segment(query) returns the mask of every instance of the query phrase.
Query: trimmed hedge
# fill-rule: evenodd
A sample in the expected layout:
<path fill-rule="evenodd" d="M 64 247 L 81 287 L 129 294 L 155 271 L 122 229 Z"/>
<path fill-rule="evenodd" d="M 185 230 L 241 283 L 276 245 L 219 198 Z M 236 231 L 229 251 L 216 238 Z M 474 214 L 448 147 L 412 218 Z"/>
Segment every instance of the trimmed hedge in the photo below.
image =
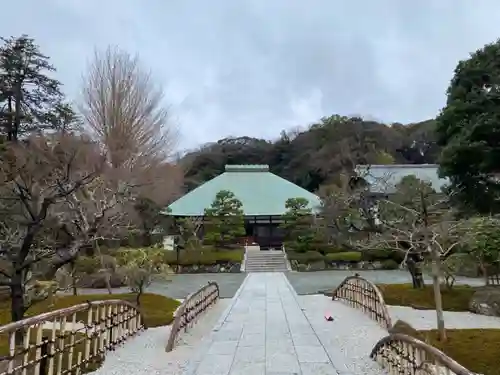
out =
<path fill-rule="evenodd" d="M 307 252 L 287 252 L 287 256 L 289 261 L 296 261 L 299 263 L 309 263 L 321 261 L 324 261 L 324 257 L 321 253 L 314 251 L 311 251 Z"/>
<path fill-rule="evenodd" d="M 387 259 L 381 262 L 382 266 L 381 268 L 385 270 L 395 270 L 399 268 L 399 263 L 392 259 Z"/>
<path fill-rule="evenodd" d="M 404 260 L 404 253 L 400 251 L 389 249 L 370 249 L 362 251 L 362 260 L 370 262 L 380 261 L 384 261 L 390 259 L 394 261 L 399 264 Z"/>
<path fill-rule="evenodd" d="M 167 264 L 172 265 L 190 266 L 193 265 L 212 265 L 230 263 L 243 263 L 244 251 L 240 249 L 236 250 L 222 250 L 205 249 L 201 250 L 182 250 L 179 254 L 179 259 L 177 259 L 177 251 L 165 251 L 165 260 Z"/>
<path fill-rule="evenodd" d="M 330 253 L 326 255 L 326 259 L 329 261 L 338 262 L 359 262 L 362 260 L 362 256 L 361 252 L 351 251 L 349 252 Z"/>
<path fill-rule="evenodd" d="M 75 269 L 77 273 L 90 274 L 96 273 L 100 269 L 102 268 L 100 259 L 96 256 L 92 257 L 86 256 L 79 256 L 76 261 L 75 264 Z"/>

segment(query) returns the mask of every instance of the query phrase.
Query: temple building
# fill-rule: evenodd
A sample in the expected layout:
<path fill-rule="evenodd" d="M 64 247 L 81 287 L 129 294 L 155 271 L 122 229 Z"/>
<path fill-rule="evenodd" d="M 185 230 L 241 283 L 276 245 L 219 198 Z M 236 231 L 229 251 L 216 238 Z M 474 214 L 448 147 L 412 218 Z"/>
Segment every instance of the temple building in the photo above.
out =
<path fill-rule="evenodd" d="M 222 190 L 230 191 L 241 201 L 244 214 L 246 235 L 246 242 L 259 244 L 261 250 L 281 248 L 284 238 L 284 233 L 280 225 L 282 221 L 282 216 L 286 213 L 285 202 L 290 198 L 306 198 L 314 214 L 318 212 L 321 203 L 319 197 L 300 187 L 270 172 L 268 165 L 226 165 L 224 173 L 206 182 L 174 202 L 169 207 L 169 215 L 179 218 L 191 217 L 196 221 L 198 235 L 203 237 L 203 221 L 205 209 L 210 207 L 217 193 Z"/>
<path fill-rule="evenodd" d="M 448 179 L 438 177 L 438 164 L 423 164 L 419 165 L 411 164 L 395 164 L 393 165 L 357 165 L 355 168 L 356 175 L 364 180 L 368 185 L 369 192 L 375 196 L 380 195 L 388 195 L 394 193 L 397 185 L 405 177 L 413 175 L 419 180 L 430 183 L 432 187 L 436 192 L 440 192 L 445 185 L 449 183 Z"/>

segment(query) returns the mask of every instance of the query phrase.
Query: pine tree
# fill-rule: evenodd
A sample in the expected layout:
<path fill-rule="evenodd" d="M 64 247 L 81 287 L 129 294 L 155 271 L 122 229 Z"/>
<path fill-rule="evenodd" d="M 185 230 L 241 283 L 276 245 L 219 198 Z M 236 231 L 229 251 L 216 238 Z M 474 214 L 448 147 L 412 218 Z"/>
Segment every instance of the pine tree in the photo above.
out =
<path fill-rule="evenodd" d="M 9 141 L 16 141 L 25 134 L 46 130 L 63 129 L 68 130 L 77 123 L 76 115 L 68 104 L 64 102 L 64 96 L 61 90 L 61 84 L 58 80 L 51 78 L 47 75 L 56 70 L 49 62 L 49 58 L 43 54 L 33 40 L 26 35 L 20 37 L 0 38 L 3 44 L 0 48 L 0 133 Z"/>
<path fill-rule="evenodd" d="M 206 227 L 205 236 L 205 240 L 210 243 L 223 247 L 227 246 L 236 239 L 245 235 L 244 218 L 241 201 L 239 201 L 231 191 L 221 190 L 217 194 L 210 208 L 205 209 Z"/>

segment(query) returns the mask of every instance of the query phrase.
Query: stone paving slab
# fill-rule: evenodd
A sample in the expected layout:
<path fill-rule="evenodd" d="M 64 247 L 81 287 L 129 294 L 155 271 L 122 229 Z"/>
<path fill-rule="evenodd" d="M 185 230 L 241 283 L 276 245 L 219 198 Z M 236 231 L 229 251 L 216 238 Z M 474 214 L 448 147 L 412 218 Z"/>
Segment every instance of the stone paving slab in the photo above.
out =
<path fill-rule="evenodd" d="M 324 348 L 297 301 L 297 296 L 283 273 L 249 273 L 220 324 L 212 333 L 205 348 L 195 360 L 190 372 L 194 375 L 288 375 L 292 374 L 303 375 L 337 375 L 338 372 L 332 363 L 328 351 Z"/>

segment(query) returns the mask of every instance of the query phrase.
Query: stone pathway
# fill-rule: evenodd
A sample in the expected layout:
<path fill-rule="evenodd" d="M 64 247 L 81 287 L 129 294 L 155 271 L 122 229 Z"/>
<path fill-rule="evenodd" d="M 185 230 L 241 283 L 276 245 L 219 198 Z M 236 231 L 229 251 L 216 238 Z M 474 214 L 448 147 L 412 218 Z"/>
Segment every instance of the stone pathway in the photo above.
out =
<path fill-rule="evenodd" d="M 323 346 L 297 301 L 297 296 L 283 273 L 251 273 L 246 278 L 230 307 L 203 347 L 194 359 L 189 372 L 190 375 L 280 375 L 292 374 L 313 375 L 337 375 L 339 372 L 334 365 L 328 352 Z"/>
<path fill-rule="evenodd" d="M 267 273 L 249 273 L 231 301 L 226 300 L 212 308 L 186 336 L 172 352 L 165 353 L 164 348 L 169 332 L 169 327 L 152 328 L 133 338 L 115 351 L 108 354 L 102 367 L 93 374 L 98 375 L 120 375 L 124 374 L 139 375 L 381 375 L 386 373 L 369 356 L 370 351 L 379 339 L 388 333 L 360 311 L 324 296 L 298 296 L 283 272 Z M 335 319 L 330 322 L 325 320 L 324 315 L 328 311 Z"/>

